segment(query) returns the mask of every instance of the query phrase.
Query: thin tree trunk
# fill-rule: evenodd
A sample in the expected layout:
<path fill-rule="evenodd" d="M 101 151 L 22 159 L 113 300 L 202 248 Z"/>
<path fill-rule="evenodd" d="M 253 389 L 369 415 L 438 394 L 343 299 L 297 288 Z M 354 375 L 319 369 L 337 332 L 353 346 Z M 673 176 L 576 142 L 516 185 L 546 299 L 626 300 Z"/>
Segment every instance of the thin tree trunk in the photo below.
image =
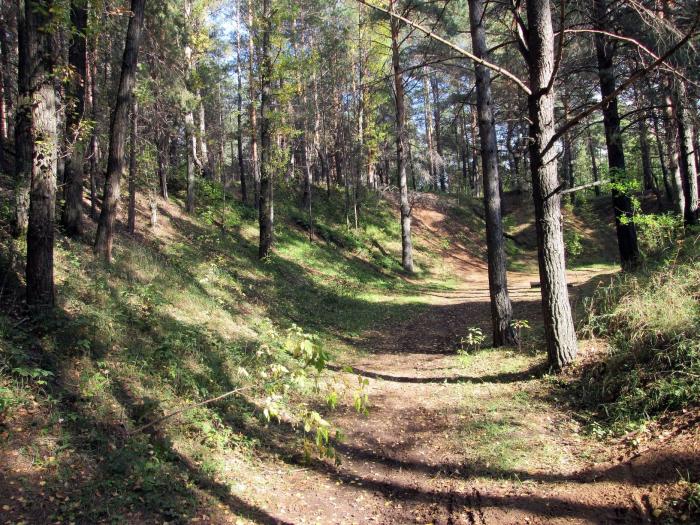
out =
<path fill-rule="evenodd" d="M 480 175 L 478 165 L 478 160 L 479 152 L 476 146 L 478 138 L 477 112 L 471 109 L 470 114 L 471 118 L 470 120 L 472 144 L 471 181 L 472 197 L 480 197 Z"/>
<path fill-rule="evenodd" d="M 185 115 L 186 169 L 187 188 L 186 203 L 186 212 L 192 214 L 195 212 L 196 188 L 196 143 L 194 117 L 192 111 L 188 111 Z"/>
<path fill-rule="evenodd" d="M 657 151 L 659 156 L 659 161 L 662 173 L 663 182 L 666 195 L 669 202 L 673 204 L 674 196 L 673 188 L 670 182 L 669 177 L 668 168 L 666 163 L 660 128 L 656 111 L 652 111 L 652 116 L 654 129 L 654 133 Z"/>
<path fill-rule="evenodd" d="M 680 217 L 684 217 L 685 213 L 685 194 L 683 190 L 683 180 L 680 165 L 679 140 L 678 133 L 679 129 L 675 122 L 677 110 L 675 107 L 676 102 L 671 94 L 672 90 L 672 81 L 669 81 L 667 86 L 668 90 L 665 96 L 665 111 L 666 115 L 665 124 L 665 138 L 668 160 L 668 169 L 672 183 L 673 195 L 673 202 L 675 211 Z"/>
<path fill-rule="evenodd" d="M 475 63 L 476 90 L 479 119 L 484 196 L 490 301 L 494 346 L 512 345 L 517 344 L 516 333 L 512 325 L 512 307 L 508 292 L 507 277 L 507 266 L 501 212 L 501 201 L 499 189 L 498 154 L 496 131 L 494 116 L 492 111 L 493 103 L 490 84 L 491 80 L 489 70 L 481 64 Z M 485 6 L 483 0 L 469 0 L 469 10 L 471 27 L 472 47 L 476 56 L 485 60 L 489 60 L 484 17 Z"/>
<path fill-rule="evenodd" d="M 84 143 L 81 131 L 85 109 L 85 92 L 87 88 L 87 57 L 86 34 L 88 14 L 86 1 L 72 0 L 70 8 L 71 28 L 71 34 L 72 38 L 69 51 L 69 63 L 72 69 L 71 80 L 68 91 L 69 107 L 67 111 L 66 122 L 69 156 L 65 166 L 65 202 L 61 219 L 63 227 L 67 234 L 71 236 L 76 236 L 82 234 L 83 222 L 83 206 L 84 160 L 85 156 Z"/>
<path fill-rule="evenodd" d="M 639 133 L 640 151 L 642 163 L 643 179 L 643 189 L 646 191 L 656 191 L 656 186 L 654 181 L 654 177 L 651 160 L 650 148 L 648 138 L 648 131 L 645 117 L 639 120 Z"/>
<path fill-rule="evenodd" d="M 574 361 L 577 353 L 577 343 L 566 282 L 565 255 L 561 211 L 561 196 L 556 190 L 558 186 L 554 149 L 547 147 L 555 131 L 554 105 L 555 95 L 553 87 L 549 85 L 554 70 L 554 41 L 549 0 L 529 0 L 527 4 L 529 63 L 529 74 L 531 94 L 528 98 L 530 125 L 530 166 L 532 178 L 535 219 L 538 243 L 538 257 L 545 333 L 550 367 L 561 369 Z"/>
<path fill-rule="evenodd" d="M 248 0 L 248 42 L 249 64 L 249 100 L 250 138 L 251 170 L 253 174 L 254 204 L 257 209 L 260 198 L 260 166 L 258 160 L 257 110 L 255 102 L 257 98 L 255 83 L 255 77 L 254 66 L 255 54 L 253 34 L 254 34 L 254 10 L 252 0 Z"/>
<path fill-rule="evenodd" d="M 591 163 L 592 174 L 594 182 L 599 182 L 600 179 L 596 153 L 594 144 L 590 130 L 590 126 L 586 128 L 588 149 Z M 594 191 L 596 196 L 600 196 L 601 193 L 599 185 L 594 186 Z"/>
<path fill-rule="evenodd" d="M 446 171 L 443 156 L 443 149 L 441 117 L 442 116 L 441 109 L 439 83 L 437 76 L 433 75 L 431 78 L 431 87 L 433 98 L 433 108 L 435 132 L 434 134 L 436 153 L 437 154 L 435 166 L 440 191 L 445 192 L 447 188 Z"/>
<path fill-rule="evenodd" d="M 198 101 L 197 112 L 197 123 L 198 127 L 196 135 L 195 133 L 198 154 L 198 158 L 200 162 L 200 169 L 206 178 L 213 178 L 215 170 L 212 167 L 212 163 L 209 155 L 206 132 L 207 134 L 206 117 L 204 103 L 200 91 L 197 89 L 196 96 Z"/>
<path fill-rule="evenodd" d="M 168 169 L 166 160 L 167 158 L 167 152 L 169 151 L 171 138 L 166 131 L 161 131 L 161 135 L 159 138 L 159 150 L 157 156 L 158 168 L 157 166 L 158 173 L 160 196 L 165 200 L 169 200 L 168 187 Z"/>
<path fill-rule="evenodd" d="M 411 273 L 414 271 L 411 232 L 411 207 L 409 202 L 405 153 L 406 132 L 405 127 L 405 96 L 403 82 L 403 77 L 400 60 L 399 37 L 400 28 L 399 21 L 391 16 L 391 31 L 392 61 L 394 82 L 396 117 L 396 144 L 397 172 L 400 194 L 400 204 L 402 247 L 402 266 L 405 271 Z M 390 0 L 390 8 L 393 12 L 395 0 Z"/>
<path fill-rule="evenodd" d="M 29 205 L 29 189 L 32 171 L 31 114 L 31 83 L 30 78 L 33 65 L 32 58 L 36 45 L 34 36 L 27 26 L 26 9 L 18 9 L 18 98 L 15 117 L 15 184 L 13 196 L 14 214 L 12 228 L 12 234 L 16 239 L 25 233 L 27 228 Z"/>
<path fill-rule="evenodd" d="M 137 145 L 138 123 L 138 104 L 135 97 L 132 97 L 131 119 L 130 128 L 130 153 L 128 179 L 128 184 L 129 198 L 128 205 L 127 228 L 128 233 L 133 234 L 135 231 L 136 209 L 136 189 L 137 167 Z"/>
<path fill-rule="evenodd" d="M 125 170 L 125 146 L 128 129 L 129 112 L 136 78 L 138 51 L 140 43 L 144 17 L 145 0 L 132 0 L 131 5 L 132 16 L 128 25 L 117 98 L 112 117 L 110 129 L 110 142 L 103 200 L 95 244 L 95 252 L 103 256 L 106 262 L 111 262 L 114 231 L 114 225 L 116 218 L 120 194 L 120 182 Z"/>
<path fill-rule="evenodd" d="M 438 185 L 438 178 L 436 168 L 436 159 L 434 147 L 433 132 L 433 113 L 431 109 L 430 84 L 427 71 L 425 71 L 423 78 L 424 106 L 426 143 L 428 154 L 428 168 L 430 183 L 432 185 L 437 189 Z"/>
<path fill-rule="evenodd" d="M 241 199 L 244 204 L 248 204 L 248 193 L 247 189 L 245 165 L 243 153 L 242 104 L 242 78 L 241 55 L 241 21 L 240 19 L 241 1 L 237 0 L 236 7 L 236 56 L 237 90 L 237 127 L 236 131 L 238 164 L 241 188 Z"/>
<path fill-rule="evenodd" d="M 30 80 L 31 131 L 30 138 L 32 159 L 27 236 L 26 286 L 27 305 L 34 311 L 39 312 L 51 309 L 55 303 L 53 262 L 58 140 L 58 113 L 59 99 L 53 75 L 56 44 L 51 32 L 47 30 L 54 5 L 53 1 L 25 0 L 25 27 L 29 43 L 28 55 L 32 68 Z"/>
<path fill-rule="evenodd" d="M 97 37 L 93 37 L 92 48 L 89 55 L 89 68 L 87 77 L 89 81 L 89 88 L 86 93 L 87 95 L 92 123 L 89 151 L 90 189 L 90 217 L 97 220 L 97 180 L 100 155 L 98 125 L 98 90 L 97 67 Z"/>
<path fill-rule="evenodd" d="M 260 114 L 261 118 L 261 169 L 259 199 L 259 258 L 264 260 L 270 253 L 273 242 L 273 193 L 272 141 L 272 123 L 270 113 L 271 107 L 272 60 L 270 46 L 272 27 L 270 11 L 270 0 L 262 0 L 263 8 L 262 22 L 263 26 L 262 55 L 261 96 Z"/>
<path fill-rule="evenodd" d="M 677 79 L 677 88 L 675 92 L 676 123 L 678 127 L 678 136 L 680 156 L 680 166 L 681 170 L 685 205 L 684 210 L 684 216 L 686 224 L 696 224 L 698 220 L 698 183 L 693 151 L 692 127 L 689 116 L 689 109 L 690 102 L 687 97 L 685 83 Z"/>
<path fill-rule="evenodd" d="M 631 198 L 625 190 L 621 190 L 614 185 L 612 191 L 612 198 L 620 260 L 623 269 L 629 269 L 637 266 L 639 254 L 636 229 Z M 602 108 L 608 155 L 609 174 L 611 181 L 624 184 L 626 180 L 626 167 L 620 125 L 617 97 L 615 96 Z M 614 43 L 608 41 L 606 36 L 597 32 L 594 36 L 596 50 L 601 94 L 604 99 L 611 97 L 615 90 L 615 74 L 613 61 Z M 603 31 L 607 29 L 606 16 L 606 0 L 594 0 L 594 6 L 597 29 Z"/>

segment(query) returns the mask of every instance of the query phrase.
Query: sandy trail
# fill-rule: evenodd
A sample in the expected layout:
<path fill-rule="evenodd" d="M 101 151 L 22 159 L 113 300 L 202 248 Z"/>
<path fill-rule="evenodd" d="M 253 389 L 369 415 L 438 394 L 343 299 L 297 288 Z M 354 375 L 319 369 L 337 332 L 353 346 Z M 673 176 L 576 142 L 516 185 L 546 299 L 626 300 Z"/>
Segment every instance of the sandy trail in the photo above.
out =
<path fill-rule="evenodd" d="M 632 463 L 594 465 L 592 459 L 603 452 L 599 445 L 579 436 L 578 427 L 552 389 L 538 374 L 542 367 L 542 358 L 511 350 L 481 352 L 468 359 L 458 357 L 454 350 L 468 327 L 479 326 L 489 334 L 488 279 L 483 260 L 466 256 L 466 248 L 455 243 L 443 253 L 461 284 L 452 291 L 425 289 L 430 307 L 423 313 L 396 326 L 386 326 L 365 334 L 357 346 L 362 352 L 349 363 L 357 373 L 369 378 L 371 410 L 365 417 L 346 405 L 330 416 L 347 436 L 338 449 L 343 459 L 339 467 L 319 462 L 296 470 L 284 465 L 266 480 L 253 503 L 266 511 L 255 520 L 272 523 L 401 523 L 466 524 L 551 523 L 641 523 L 650 515 L 644 499 L 649 484 L 637 479 Z M 531 273 L 509 274 L 515 317 L 529 320 L 534 327 L 540 315 L 539 290 L 529 284 L 539 278 Z M 424 239 L 444 234 L 447 218 L 438 208 L 416 208 L 416 224 Z M 600 271 L 571 272 L 572 297 Z"/>

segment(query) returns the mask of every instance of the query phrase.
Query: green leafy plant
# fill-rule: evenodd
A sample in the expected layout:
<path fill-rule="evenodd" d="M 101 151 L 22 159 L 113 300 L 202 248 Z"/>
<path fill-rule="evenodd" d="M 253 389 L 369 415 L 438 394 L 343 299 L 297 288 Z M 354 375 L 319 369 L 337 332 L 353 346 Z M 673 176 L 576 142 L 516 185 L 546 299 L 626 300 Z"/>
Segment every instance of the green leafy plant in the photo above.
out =
<path fill-rule="evenodd" d="M 458 353 L 461 355 L 472 353 L 480 350 L 487 337 L 483 333 L 483 331 L 478 327 L 470 327 L 467 331 L 467 335 L 460 339 L 460 346 Z"/>
<path fill-rule="evenodd" d="M 575 259 L 583 253 L 582 236 L 577 232 L 573 230 L 566 230 L 564 233 L 565 251 L 567 256 L 571 259 Z"/>

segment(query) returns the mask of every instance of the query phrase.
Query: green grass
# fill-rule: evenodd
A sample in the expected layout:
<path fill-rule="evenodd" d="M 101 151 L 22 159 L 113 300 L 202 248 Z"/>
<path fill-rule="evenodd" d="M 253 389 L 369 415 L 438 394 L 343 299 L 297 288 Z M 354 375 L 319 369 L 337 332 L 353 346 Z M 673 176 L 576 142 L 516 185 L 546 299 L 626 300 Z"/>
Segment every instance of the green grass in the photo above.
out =
<path fill-rule="evenodd" d="M 700 342 L 697 336 L 700 325 L 700 307 L 698 300 L 700 289 L 700 244 L 696 235 L 690 235 L 672 249 L 665 252 L 666 256 L 653 262 L 649 261 L 638 272 L 621 274 L 608 286 L 599 288 L 587 306 L 587 317 L 582 327 L 583 333 L 605 338 L 610 346 L 604 361 L 585 369 L 581 378 L 573 386 L 573 395 L 590 410 L 594 428 L 599 432 L 621 433 L 635 428 L 649 420 L 666 413 L 700 404 Z"/>
<path fill-rule="evenodd" d="M 278 400 L 289 417 L 302 417 L 306 404 L 322 405 L 331 386 L 324 377 L 305 372 L 283 346 L 286 331 L 294 325 L 315 336 L 331 355 L 346 350 L 348 340 L 369 329 L 411 316 L 428 306 L 420 296 L 424 288 L 449 288 L 451 282 L 438 256 L 422 243 L 415 253 L 420 272 L 409 281 L 400 269 L 399 224 L 394 210 L 376 196 L 368 195 L 361 209 L 361 229 L 346 228 L 342 195 L 336 192 L 329 199 L 316 193 L 313 242 L 309 241 L 309 229 L 293 198 L 276 202 L 276 253 L 264 262 L 257 259 L 257 228 L 255 211 L 229 199 L 225 211 L 220 187 L 203 181 L 199 188 L 197 215 L 189 218 L 172 206 L 167 209 L 168 236 L 117 237 L 113 265 L 106 266 L 91 254 L 90 238 L 75 240 L 59 237 L 55 249 L 58 307 L 54 315 L 28 321 L 10 305 L 21 303 L 22 256 L 10 257 L 11 245 L 18 255 L 24 250 L 3 237 L 0 262 L 11 299 L 0 315 L 0 421 L 15 421 L 32 403 L 39 403 L 31 433 L 9 429 L 6 446 L 20 449 L 19 460 L 31 462 L 50 493 L 56 492 L 51 519 L 55 521 L 143 520 L 157 516 L 162 521 L 185 522 L 190 519 L 205 486 L 227 493 L 229 488 L 214 482 L 225 469 L 232 451 L 243 453 L 272 439 L 261 409 L 274 378 L 258 376 L 277 364 L 299 373 Z M 160 424 L 156 436 L 125 433 L 168 412 L 245 385 L 252 386 L 247 394 L 194 410 Z M 285 439 L 303 449 L 302 434 L 288 429 Z M 29 479 L 19 478 L 18 482 L 36 488 Z M 9 209 L 5 207 L 2 221 L 7 222 Z"/>

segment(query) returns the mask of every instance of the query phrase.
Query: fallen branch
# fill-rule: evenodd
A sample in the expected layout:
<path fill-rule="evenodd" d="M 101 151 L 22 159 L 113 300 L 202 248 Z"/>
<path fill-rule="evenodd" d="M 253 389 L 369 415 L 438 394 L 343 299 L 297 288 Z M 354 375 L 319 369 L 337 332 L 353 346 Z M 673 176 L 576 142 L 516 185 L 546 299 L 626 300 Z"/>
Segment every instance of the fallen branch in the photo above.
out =
<path fill-rule="evenodd" d="M 215 402 L 253 387 L 253 385 L 247 385 L 249 386 L 240 387 L 215 397 L 184 407 L 167 414 L 132 431 L 128 432 L 129 436 L 139 433 L 168 419 L 177 415 L 202 406 Z"/>
<path fill-rule="evenodd" d="M 560 192 L 562 195 L 572 193 L 593 187 L 602 185 L 611 182 L 609 181 L 604 181 L 601 180 L 593 182 L 574 187 L 565 189 Z"/>

